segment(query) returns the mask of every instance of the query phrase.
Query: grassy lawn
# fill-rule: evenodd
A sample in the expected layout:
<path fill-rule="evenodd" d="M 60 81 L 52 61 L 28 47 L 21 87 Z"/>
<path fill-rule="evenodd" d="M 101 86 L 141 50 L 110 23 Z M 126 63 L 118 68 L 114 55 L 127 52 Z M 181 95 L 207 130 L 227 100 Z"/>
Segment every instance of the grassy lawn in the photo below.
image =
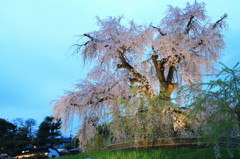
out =
<path fill-rule="evenodd" d="M 87 158 L 96 159 L 215 159 L 215 155 L 214 150 L 209 148 L 201 149 L 181 148 L 162 148 L 160 149 L 147 149 L 149 150 L 144 149 L 124 151 L 107 151 L 94 153 L 78 154 L 79 155 L 65 156 L 64 156 L 59 159 L 83 159 Z M 228 154 L 227 149 L 221 149 L 221 155 L 223 159 L 232 159 Z M 233 149 L 234 159 L 238 159 L 240 158 L 240 154 L 237 149 Z"/>

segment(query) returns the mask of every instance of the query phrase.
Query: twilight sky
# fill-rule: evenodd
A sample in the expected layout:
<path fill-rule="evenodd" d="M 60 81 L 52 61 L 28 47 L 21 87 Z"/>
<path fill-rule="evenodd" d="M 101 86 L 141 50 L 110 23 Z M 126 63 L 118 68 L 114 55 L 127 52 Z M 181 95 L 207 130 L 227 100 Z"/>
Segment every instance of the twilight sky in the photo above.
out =
<path fill-rule="evenodd" d="M 10 121 L 16 118 L 21 118 L 25 119 L 32 118 L 37 120 L 38 124 L 42 122 L 45 116 L 52 114 L 52 107 L 50 102 L 63 94 L 64 90 L 72 89 L 74 84 L 85 77 L 87 71 L 87 67 L 83 67 L 83 61 L 77 56 L 72 56 L 73 51 L 70 47 L 79 39 L 76 36 L 84 33 L 93 31 L 97 28 L 95 16 L 103 17 L 123 15 L 127 20 L 133 20 L 139 24 L 148 23 L 152 22 L 154 24 L 158 23 L 162 18 L 168 4 L 183 8 L 188 0 L 90 0 L 0 0 L 0 118 L 4 118 Z M 240 0 L 204 0 L 208 14 L 214 22 L 226 12 L 228 15 L 227 21 L 229 28 L 224 33 L 225 36 L 226 48 L 223 52 L 225 55 L 220 61 L 231 67 L 238 61 L 240 61 L 240 12 L 239 8 L 240 4 Z M 189 0 L 191 4 L 195 0 Z"/>

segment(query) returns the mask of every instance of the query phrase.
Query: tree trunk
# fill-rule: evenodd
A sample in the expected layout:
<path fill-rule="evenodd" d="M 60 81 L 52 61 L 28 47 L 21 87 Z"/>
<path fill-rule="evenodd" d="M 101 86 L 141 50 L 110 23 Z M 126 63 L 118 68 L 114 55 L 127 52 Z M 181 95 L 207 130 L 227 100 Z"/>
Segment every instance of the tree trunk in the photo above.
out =
<path fill-rule="evenodd" d="M 171 95 L 174 90 L 178 87 L 178 83 L 174 83 L 170 84 L 166 84 L 168 85 L 166 87 L 168 88 L 166 88 L 162 87 L 160 93 L 160 98 L 164 100 L 170 100 L 171 99 Z"/>

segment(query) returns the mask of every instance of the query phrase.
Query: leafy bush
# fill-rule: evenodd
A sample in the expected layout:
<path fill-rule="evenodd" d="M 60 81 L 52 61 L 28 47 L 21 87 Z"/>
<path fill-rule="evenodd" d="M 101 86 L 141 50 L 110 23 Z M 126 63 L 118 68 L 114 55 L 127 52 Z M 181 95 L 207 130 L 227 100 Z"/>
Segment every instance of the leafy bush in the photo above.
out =
<path fill-rule="evenodd" d="M 200 125 L 197 129 L 199 136 L 202 136 L 204 143 L 215 144 L 214 148 L 216 153 L 216 157 L 220 159 L 221 155 L 219 149 L 221 144 L 232 146 L 233 145 L 232 141 L 235 139 L 236 140 L 234 144 L 239 146 L 238 140 L 239 142 L 240 124 L 240 88 L 239 90 L 240 82 L 240 74 L 239 61 L 232 69 L 222 64 L 223 67 L 221 72 L 216 76 L 218 79 L 211 81 L 207 83 L 196 84 L 189 87 L 182 88 L 181 93 L 189 94 L 187 101 L 191 109 L 194 120 L 200 120 Z M 231 157 L 231 152 L 229 154 Z"/>

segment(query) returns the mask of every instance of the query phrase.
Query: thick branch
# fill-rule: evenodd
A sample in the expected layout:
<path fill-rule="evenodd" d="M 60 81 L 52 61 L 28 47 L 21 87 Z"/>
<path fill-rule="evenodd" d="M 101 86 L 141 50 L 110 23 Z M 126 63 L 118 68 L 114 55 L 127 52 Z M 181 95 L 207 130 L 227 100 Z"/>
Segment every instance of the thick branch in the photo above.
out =
<path fill-rule="evenodd" d="M 151 58 L 154 64 L 156 71 L 159 82 L 162 84 L 166 82 L 164 75 L 164 67 L 161 63 L 161 62 L 156 59 L 158 59 L 158 55 L 152 55 L 152 57 Z"/>
<path fill-rule="evenodd" d="M 167 83 L 170 83 L 168 84 L 172 83 L 174 71 L 175 71 L 177 65 L 180 63 L 181 59 L 184 59 L 184 56 L 181 54 L 177 55 L 175 55 L 172 57 L 173 56 L 168 56 L 167 60 L 170 60 L 170 58 L 175 58 L 170 61 L 170 65 L 167 78 Z"/>
<path fill-rule="evenodd" d="M 130 78 L 130 83 L 133 84 L 137 82 L 138 82 L 140 81 L 135 78 Z"/>
<path fill-rule="evenodd" d="M 171 65 L 169 68 L 167 79 L 167 83 L 172 83 L 173 76 L 175 69 L 175 67 Z"/>
<path fill-rule="evenodd" d="M 192 27 L 193 26 L 192 23 L 194 16 L 192 14 L 188 22 L 188 23 L 184 32 L 184 34 L 188 34 Z"/>
<path fill-rule="evenodd" d="M 124 56 L 124 53 L 120 52 L 119 53 L 119 57 L 122 63 L 121 65 L 118 65 L 118 68 L 124 68 L 128 70 L 128 71 L 132 73 L 135 82 L 137 81 L 141 83 L 142 84 L 141 89 L 149 98 L 152 98 L 154 95 L 153 91 L 148 81 L 145 76 L 143 76 L 134 69 L 126 60 Z"/>
<path fill-rule="evenodd" d="M 152 49 L 155 54 L 154 56 L 153 54 L 151 58 L 154 64 L 156 71 L 157 76 L 159 81 L 161 85 L 161 89 L 160 87 L 161 92 L 165 92 L 171 94 L 171 92 L 179 85 L 172 83 L 174 73 L 176 65 L 178 65 L 180 63 L 181 59 L 184 59 L 184 56 L 181 54 L 172 56 L 172 55 L 165 58 L 163 58 L 160 60 L 158 60 L 158 56 L 153 46 Z M 165 64 L 167 63 L 171 64 L 170 65 L 168 72 L 168 74 L 166 78 L 165 78 L 164 74 Z M 173 88 L 170 88 L 171 87 Z"/>

